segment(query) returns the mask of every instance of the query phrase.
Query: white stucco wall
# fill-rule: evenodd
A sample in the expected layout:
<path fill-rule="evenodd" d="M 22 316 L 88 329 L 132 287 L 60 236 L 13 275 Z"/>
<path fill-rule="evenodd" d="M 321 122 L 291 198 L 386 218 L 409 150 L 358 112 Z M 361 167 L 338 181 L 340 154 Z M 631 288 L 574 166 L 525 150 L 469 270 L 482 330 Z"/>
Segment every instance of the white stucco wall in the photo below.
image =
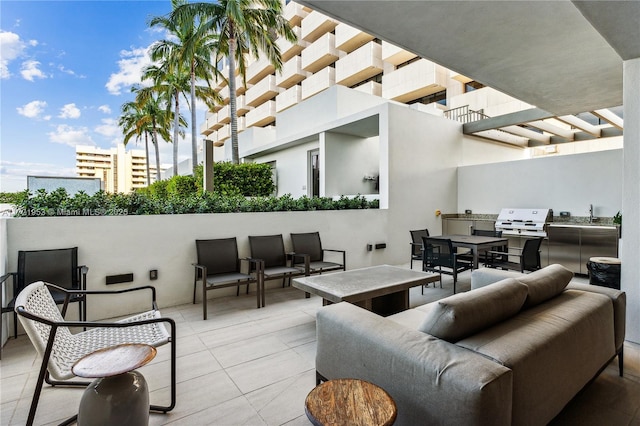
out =
<path fill-rule="evenodd" d="M 338 85 L 335 85 L 292 107 L 277 114 L 277 139 L 285 138 L 302 133 L 321 123 L 327 123 L 387 102 L 384 99 Z"/>
<path fill-rule="evenodd" d="M 389 230 L 388 211 L 373 210 L 253 213 L 130 216 L 26 218 L 7 219 L 7 258 L 10 271 L 17 269 L 17 251 L 79 246 L 79 263 L 89 266 L 88 289 L 115 289 L 150 284 L 157 288 L 160 307 L 191 303 L 194 271 L 191 264 L 196 261 L 195 239 L 237 237 L 240 257 L 250 256 L 248 235 L 284 234 L 285 250 L 291 250 L 289 233 L 319 231 L 325 248 L 343 249 L 347 251 L 347 265 L 349 269 L 384 263 L 397 263 L 392 250 L 366 250 L 366 245 L 385 240 Z M 89 320 L 127 314 L 147 307 L 144 303 L 146 297 L 129 295 L 98 304 L 89 300 Z M 133 273 L 135 282 L 105 286 L 106 275 Z M 222 289 L 209 293 L 212 298 L 235 293 L 235 289 Z M 150 269 L 158 269 L 159 280 L 149 281 Z M 404 236 L 402 247 L 408 253 L 406 242 L 409 236 Z M 74 316 L 78 310 L 72 307 L 68 312 Z M 276 287 L 280 283 L 274 281 L 266 285 Z"/>
<path fill-rule="evenodd" d="M 593 204 L 595 216 L 613 217 L 621 208 L 622 198 L 622 150 L 603 151 L 565 156 L 555 156 L 536 158 L 525 160 L 460 167 L 458 171 L 458 206 L 460 210 L 470 209 L 476 213 L 498 214 L 501 208 L 551 208 L 556 216 L 561 211 L 569 211 L 574 216 L 589 216 L 589 205 Z"/>
<path fill-rule="evenodd" d="M 308 195 L 308 154 L 310 150 L 318 149 L 318 140 L 287 148 L 288 149 L 265 154 L 254 160 L 258 163 L 276 162 L 277 180 L 277 195 L 280 196 L 287 194 L 291 194 L 294 198 L 298 198 L 304 195 Z"/>
<path fill-rule="evenodd" d="M 363 138 L 338 133 L 326 132 L 324 136 L 324 156 L 321 155 L 321 160 L 325 162 L 323 169 L 325 173 L 324 182 L 325 182 L 324 195 L 330 197 L 344 195 L 371 194 L 377 194 L 374 181 L 363 180 L 364 176 L 378 176 L 380 168 L 379 143 L 379 137 Z"/>
<path fill-rule="evenodd" d="M 622 203 L 623 225 L 621 255 L 622 264 L 621 275 L 621 287 L 627 294 L 627 339 L 640 344 L 640 265 L 638 261 L 640 249 L 640 108 L 640 58 L 624 61 L 624 117 L 625 121 L 624 140 L 624 178 L 623 182 L 624 196 Z"/>
<path fill-rule="evenodd" d="M 438 209 L 444 212 L 457 211 L 457 186 L 456 169 L 461 156 L 461 124 L 439 117 L 394 104 L 388 104 L 386 111 L 380 118 L 381 128 L 381 135 L 388 134 L 389 199 L 394 223 L 405 244 L 409 239 L 408 230 L 428 228 L 433 235 L 438 235 L 441 231 L 441 219 L 434 213 Z"/>

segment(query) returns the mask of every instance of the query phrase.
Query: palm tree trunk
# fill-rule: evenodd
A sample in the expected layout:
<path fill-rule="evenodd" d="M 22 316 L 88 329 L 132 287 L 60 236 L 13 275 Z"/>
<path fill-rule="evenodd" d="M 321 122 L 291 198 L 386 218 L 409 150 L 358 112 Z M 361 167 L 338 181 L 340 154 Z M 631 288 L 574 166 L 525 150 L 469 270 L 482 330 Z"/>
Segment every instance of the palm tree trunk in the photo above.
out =
<path fill-rule="evenodd" d="M 148 135 L 147 131 L 146 133 L 145 131 L 145 150 L 146 164 L 146 168 L 147 186 L 149 186 L 151 182 L 150 181 L 150 172 L 149 167 L 150 169 L 149 156 Z"/>
<path fill-rule="evenodd" d="M 159 181 L 161 177 L 160 172 L 160 158 L 158 141 L 157 130 L 157 124 L 155 120 L 155 118 L 153 118 L 153 132 L 152 137 L 153 135 L 152 141 L 155 147 L 156 167 L 156 177 L 155 182 Z"/>
<path fill-rule="evenodd" d="M 232 153 L 232 164 L 239 164 L 239 149 L 238 145 L 237 122 L 236 92 L 235 69 L 236 40 L 236 38 L 229 38 L 229 79 L 230 109 L 231 131 Z"/>
<path fill-rule="evenodd" d="M 191 118 L 192 140 L 192 173 L 195 177 L 196 167 L 198 163 L 197 158 L 197 139 L 196 116 L 196 106 L 195 83 L 195 64 L 193 60 L 191 62 Z"/>
<path fill-rule="evenodd" d="M 175 97 L 175 108 L 174 127 L 173 150 L 173 176 L 178 176 L 178 147 L 179 125 L 179 94 L 176 90 Z"/>

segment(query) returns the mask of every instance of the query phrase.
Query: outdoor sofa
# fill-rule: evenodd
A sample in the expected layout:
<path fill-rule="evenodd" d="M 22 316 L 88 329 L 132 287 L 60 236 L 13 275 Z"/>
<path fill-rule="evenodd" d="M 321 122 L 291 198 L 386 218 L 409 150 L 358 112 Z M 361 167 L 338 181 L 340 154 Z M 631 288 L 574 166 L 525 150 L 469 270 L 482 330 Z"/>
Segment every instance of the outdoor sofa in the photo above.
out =
<path fill-rule="evenodd" d="M 317 314 L 317 342 L 316 371 L 320 380 L 348 377 L 363 379 L 379 385 L 393 397 L 398 407 L 397 425 L 433 424 L 448 425 L 544 425 L 554 418 L 572 398 L 618 355 L 622 375 L 622 349 L 626 304 L 625 293 L 618 290 L 587 285 L 567 285 L 574 275 L 561 265 L 552 265 L 535 272 L 504 279 L 500 271 L 484 271 L 481 287 L 384 318 L 346 302 L 322 307 Z"/>

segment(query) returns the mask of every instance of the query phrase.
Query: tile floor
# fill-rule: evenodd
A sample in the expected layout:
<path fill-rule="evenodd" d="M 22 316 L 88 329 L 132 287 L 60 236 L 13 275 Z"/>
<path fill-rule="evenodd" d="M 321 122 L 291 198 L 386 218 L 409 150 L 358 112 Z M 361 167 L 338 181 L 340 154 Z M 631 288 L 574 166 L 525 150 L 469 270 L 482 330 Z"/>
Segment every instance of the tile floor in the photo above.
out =
<path fill-rule="evenodd" d="M 305 300 L 303 293 L 294 288 L 273 289 L 267 291 L 267 307 L 256 310 L 254 296 L 226 297 L 209 300 L 209 320 L 202 321 L 201 304 L 162 309 L 163 315 L 173 317 L 178 325 L 177 407 L 169 414 L 151 414 L 150 425 L 310 425 L 304 413 L 304 398 L 315 385 L 314 367 L 315 345 L 315 313 L 321 306 L 321 299 L 314 296 Z M 625 374 L 623 378 L 618 377 L 616 360 L 591 384 L 578 395 L 551 424 L 558 425 L 640 425 L 640 346 L 628 343 L 625 347 Z M 39 359 L 25 335 L 15 340 L 10 338 L 4 349 L 1 362 L 0 405 L 2 425 L 21 425 L 25 423 L 37 375 Z M 76 412 L 82 393 L 78 388 L 52 388 L 45 385 L 37 412 L 36 425 L 57 424 Z M 161 348 L 153 362 L 141 369 L 149 384 L 151 400 L 156 403 L 168 403 L 169 352 L 167 346 Z M 411 305 L 417 305 L 444 297 L 452 292 L 452 279 L 445 276 L 443 289 L 430 287 L 422 295 L 419 287 L 411 290 Z M 471 274 L 467 271 L 459 277 L 458 291 L 469 290 Z"/>

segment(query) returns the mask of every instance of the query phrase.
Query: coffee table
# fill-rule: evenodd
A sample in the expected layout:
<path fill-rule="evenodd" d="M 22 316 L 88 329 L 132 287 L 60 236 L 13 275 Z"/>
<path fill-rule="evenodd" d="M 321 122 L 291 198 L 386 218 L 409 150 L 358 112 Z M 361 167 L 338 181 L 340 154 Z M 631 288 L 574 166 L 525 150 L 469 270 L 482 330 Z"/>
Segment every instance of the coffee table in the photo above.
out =
<path fill-rule="evenodd" d="M 341 272 L 305 277 L 294 278 L 292 285 L 299 289 L 322 297 L 324 305 L 346 301 L 357 305 L 381 315 L 390 315 L 405 310 L 409 308 L 409 288 L 439 281 L 439 274 L 419 271 L 388 265 L 380 265 Z"/>
<path fill-rule="evenodd" d="M 369 382 L 357 379 L 335 379 L 324 382 L 312 390 L 307 396 L 305 402 L 305 413 L 313 425 L 320 426 L 334 425 L 367 426 L 375 425 L 388 426 L 393 424 L 397 416 L 397 407 L 390 395 L 383 389 Z"/>

